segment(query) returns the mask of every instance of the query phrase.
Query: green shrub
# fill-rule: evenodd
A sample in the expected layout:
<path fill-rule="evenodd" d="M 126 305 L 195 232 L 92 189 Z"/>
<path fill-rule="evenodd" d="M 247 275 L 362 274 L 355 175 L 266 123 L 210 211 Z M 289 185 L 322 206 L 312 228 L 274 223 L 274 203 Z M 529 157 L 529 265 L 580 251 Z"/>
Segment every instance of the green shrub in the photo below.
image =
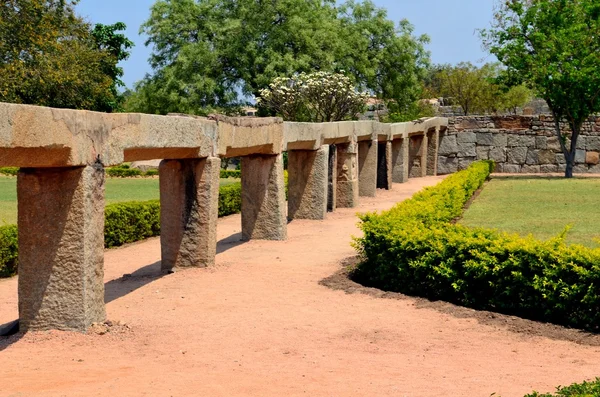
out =
<path fill-rule="evenodd" d="M 16 176 L 19 170 L 19 167 L 0 167 L 0 174 L 5 175 L 12 176 Z"/>
<path fill-rule="evenodd" d="M 219 190 L 219 198 L 218 213 L 219 217 L 226 216 L 232 214 L 239 213 L 241 210 L 241 183 L 235 183 L 225 186 L 221 186 Z"/>
<path fill-rule="evenodd" d="M 0 278 L 11 277 L 17 273 L 18 255 L 18 234 L 16 225 L 8 225 L 0 227 Z"/>
<path fill-rule="evenodd" d="M 439 300 L 443 300 L 477 309 L 488 310 L 594 331 L 600 330 L 600 262 L 600 250 L 565 244 L 563 235 L 548 241 L 539 241 L 530 236 L 525 238 L 485 229 L 471 229 L 451 222 L 462 214 L 464 205 L 487 178 L 493 166 L 492 162 L 477 162 L 467 169 L 450 176 L 437 186 L 423 190 L 412 198 L 381 214 L 370 213 L 361 216 L 361 225 L 364 235 L 354 242 L 362 258 L 354 274 L 356 280 L 367 285 L 387 290 Z"/>
<path fill-rule="evenodd" d="M 106 248 L 110 248 L 160 235 L 160 200 L 152 200 L 141 202 L 125 202 L 106 205 L 105 213 L 104 244 Z M 0 278 L 14 276 L 17 271 L 18 248 L 17 225 L 0 226 Z M 236 183 L 219 188 L 219 217 L 241 212 L 241 183 Z"/>
<path fill-rule="evenodd" d="M 159 170 L 157 169 L 148 169 L 144 174 L 144 176 L 155 176 L 159 175 Z"/>
<path fill-rule="evenodd" d="M 529 394 L 523 397 L 591 397 L 600 396 L 600 378 L 598 378 L 594 381 L 590 382 L 584 382 L 580 384 L 574 384 L 570 386 L 566 387 L 561 387 L 557 388 L 556 394 L 540 394 L 536 392 Z"/>
<path fill-rule="evenodd" d="M 160 204 L 159 200 L 152 200 L 143 202 L 128 202 L 111 204 L 106 206 L 105 213 L 105 221 L 104 236 L 106 248 L 114 247 L 151 237 L 160 235 Z"/>
<path fill-rule="evenodd" d="M 141 170 L 128 167 L 130 165 L 120 165 L 118 166 L 106 168 L 106 174 L 111 177 L 129 177 L 140 176 L 143 174 Z"/>
<path fill-rule="evenodd" d="M 222 169 L 221 171 L 220 169 L 220 178 L 224 179 L 231 178 L 240 179 L 241 177 L 241 170 L 226 170 Z"/>

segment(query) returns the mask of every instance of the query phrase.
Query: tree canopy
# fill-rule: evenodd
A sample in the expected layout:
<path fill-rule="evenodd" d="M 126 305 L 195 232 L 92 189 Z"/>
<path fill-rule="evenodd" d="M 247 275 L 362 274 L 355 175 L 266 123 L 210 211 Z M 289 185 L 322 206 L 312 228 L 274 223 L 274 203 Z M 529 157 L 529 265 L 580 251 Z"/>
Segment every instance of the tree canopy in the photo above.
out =
<path fill-rule="evenodd" d="M 524 82 L 534 90 L 535 94 L 546 100 L 555 120 L 556 130 L 566 161 L 565 177 L 571 177 L 574 163 L 577 141 L 583 122 L 592 114 L 600 111 L 600 3 L 596 0 L 511 0 L 502 3 L 495 16 L 495 22 L 492 28 L 482 32 L 483 39 L 490 51 L 505 65 L 510 76 L 515 80 Z M 561 121 L 568 122 L 571 132 L 564 137 L 560 125 Z"/>
<path fill-rule="evenodd" d="M 423 47 L 427 40 L 426 36 L 414 37 L 411 24 L 404 21 L 396 25 L 387 18 L 386 10 L 375 7 L 370 0 L 359 2 L 351 0 L 338 6 L 335 0 L 283 0 L 272 2 L 249 0 L 157 0 L 151 9 L 150 17 L 140 30 L 148 36 L 147 45 L 151 45 L 153 50 L 150 62 L 154 72 L 136 85 L 135 92 L 128 102 L 132 110 L 154 113 L 178 112 L 197 113 L 207 108 L 229 106 L 240 101 L 240 97 L 257 97 L 275 78 L 292 76 L 297 73 L 328 72 L 343 73 L 352 78 L 359 89 L 368 90 L 374 95 L 404 103 L 413 102 L 419 98 L 420 80 L 430 57 Z"/>
<path fill-rule="evenodd" d="M 74 10 L 77 0 L 7 0 L 0 4 L 0 101 L 67 108 L 86 109 L 102 111 L 113 111 L 118 109 L 120 100 L 116 87 L 121 84 L 122 71 L 116 64 L 128 56 L 127 49 L 133 45 L 127 38 L 116 32 L 125 28 L 124 23 L 107 26 L 97 25 L 92 29 L 91 25 L 76 15 Z"/>

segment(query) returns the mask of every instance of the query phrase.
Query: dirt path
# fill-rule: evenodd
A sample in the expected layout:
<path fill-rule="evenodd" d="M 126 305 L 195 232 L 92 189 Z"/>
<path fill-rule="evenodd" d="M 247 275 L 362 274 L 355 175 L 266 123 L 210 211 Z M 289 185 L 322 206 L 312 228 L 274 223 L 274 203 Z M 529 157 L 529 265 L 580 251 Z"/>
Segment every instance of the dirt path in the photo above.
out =
<path fill-rule="evenodd" d="M 0 341 L 0 396 L 403 396 L 489 396 L 493 391 L 505 397 L 522 396 L 531 390 L 550 391 L 557 385 L 600 376 L 600 348 L 511 332 L 507 328 L 484 324 L 472 318 L 461 318 L 421 305 L 414 299 L 383 299 L 361 294 L 348 294 L 319 285 L 319 281 L 339 271 L 339 262 L 355 253 L 349 244 L 351 234 L 357 234 L 355 210 L 339 210 L 324 221 L 294 221 L 289 225 L 289 241 L 239 243 L 240 220 L 238 215 L 219 220 L 219 251 L 216 268 L 196 269 L 161 277 L 159 271 L 160 245 L 157 239 L 106 252 L 106 287 L 108 318 L 128 325 L 114 327 L 106 334 L 83 335 L 63 332 L 33 333 Z M 393 192 L 380 191 L 377 199 L 363 199 L 360 211 L 388 208 L 422 188 L 441 179 L 432 177 L 394 186 Z M 16 279 L 0 281 L 0 325 L 17 318 Z"/>

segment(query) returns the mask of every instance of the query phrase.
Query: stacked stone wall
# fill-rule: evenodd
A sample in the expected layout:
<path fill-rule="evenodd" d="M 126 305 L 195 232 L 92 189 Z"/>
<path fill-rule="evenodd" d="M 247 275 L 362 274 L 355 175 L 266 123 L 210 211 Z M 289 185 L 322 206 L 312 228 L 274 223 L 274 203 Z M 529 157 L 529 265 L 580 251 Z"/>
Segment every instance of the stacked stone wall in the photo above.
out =
<path fill-rule="evenodd" d="M 566 164 L 555 129 L 554 119 L 548 115 L 539 115 L 535 116 L 466 116 L 449 118 L 448 128 L 440 134 L 438 157 L 438 174 L 448 174 L 464 169 L 477 160 L 489 159 L 496 161 L 496 172 L 507 173 L 541 173 L 564 172 Z M 574 173 L 600 173 L 600 117 L 592 117 L 582 126 L 582 130 L 577 142 L 577 149 L 575 160 Z M 569 133 L 570 129 L 567 124 L 561 124 L 562 133 Z M 571 140 L 567 139 L 568 148 Z"/>

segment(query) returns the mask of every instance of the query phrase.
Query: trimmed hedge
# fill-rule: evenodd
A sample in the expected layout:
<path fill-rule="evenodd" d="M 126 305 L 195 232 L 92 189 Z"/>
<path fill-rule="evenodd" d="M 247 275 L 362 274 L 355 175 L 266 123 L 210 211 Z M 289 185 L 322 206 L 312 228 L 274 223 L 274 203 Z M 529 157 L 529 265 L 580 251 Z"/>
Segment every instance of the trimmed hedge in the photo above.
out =
<path fill-rule="evenodd" d="M 19 170 L 19 167 L 0 167 L 0 174 L 10 176 L 16 176 Z"/>
<path fill-rule="evenodd" d="M 130 177 L 141 176 L 144 174 L 141 170 L 129 167 L 129 165 L 123 164 L 118 166 L 106 168 L 106 174 L 111 177 Z"/>
<path fill-rule="evenodd" d="M 141 202 L 125 202 L 106 205 L 105 212 L 104 242 L 106 249 L 160 235 L 160 200 L 152 200 Z M 17 225 L 0 226 L 0 278 L 11 277 L 17 273 L 18 246 Z M 241 183 L 219 187 L 219 217 L 241 212 Z"/>
<path fill-rule="evenodd" d="M 229 170 L 221 169 L 220 172 L 220 178 L 224 179 L 231 178 L 240 179 L 241 177 L 241 170 Z"/>
<path fill-rule="evenodd" d="M 594 381 L 589 382 L 585 382 L 578 384 L 574 384 L 570 386 L 566 387 L 558 387 L 556 394 L 540 394 L 536 392 L 529 394 L 523 397 L 587 397 L 600 396 L 600 378 L 598 378 Z"/>
<path fill-rule="evenodd" d="M 452 223 L 462 212 L 465 204 L 486 179 L 493 168 L 493 163 L 485 161 L 472 164 L 468 169 L 452 175 L 436 186 L 425 190 L 381 214 L 371 213 L 362 215 L 360 226 L 365 236 L 354 241 L 362 259 L 352 277 L 365 285 L 435 300 L 442 300 L 477 309 L 493 311 L 583 329 L 594 332 L 600 331 L 600 249 L 591 249 L 578 245 L 567 245 L 564 240 L 564 233 L 548 241 L 539 241 L 530 236 L 526 237 L 479 228 L 473 229 Z"/>

